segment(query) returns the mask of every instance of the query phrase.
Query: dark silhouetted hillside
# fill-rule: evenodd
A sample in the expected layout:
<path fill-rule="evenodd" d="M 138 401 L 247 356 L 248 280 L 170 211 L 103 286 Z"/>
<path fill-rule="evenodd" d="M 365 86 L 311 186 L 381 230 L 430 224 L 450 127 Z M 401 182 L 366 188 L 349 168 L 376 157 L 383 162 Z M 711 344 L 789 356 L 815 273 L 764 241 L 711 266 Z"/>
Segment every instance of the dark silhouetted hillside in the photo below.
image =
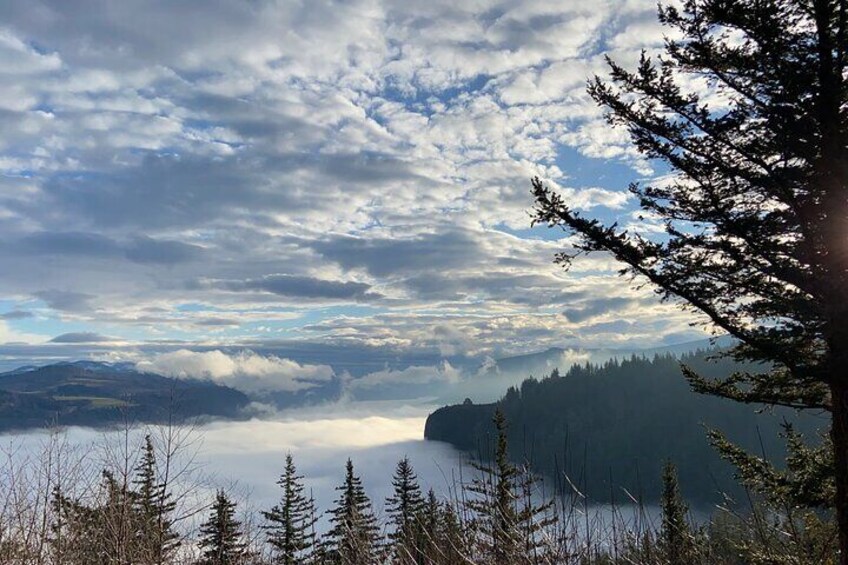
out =
<path fill-rule="evenodd" d="M 42 427 L 55 424 L 62 425 L 104 426 L 127 421 L 138 423 L 157 423 L 171 419 L 178 421 L 201 416 L 228 418 L 239 417 L 249 400 L 244 394 L 234 389 L 203 380 L 173 379 L 154 374 L 138 372 L 127 366 L 101 363 L 80 362 L 76 363 L 61 363 L 40 367 L 28 367 L 0 374 L 0 431 Z"/>
<path fill-rule="evenodd" d="M 746 405 L 693 393 L 681 374 L 680 361 L 711 377 L 727 375 L 736 367 L 731 361 L 707 361 L 703 352 L 678 358 L 669 354 L 610 361 L 602 365 L 579 365 L 561 376 L 556 372 L 543 380 L 526 379 L 519 388 L 512 387 L 498 403 L 476 405 L 470 402 L 441 408 L 428 417 L 425 430 L 426 439 L 444 441 L 473 454 L 486 453 L 494 430 L 491 421 L 496 405 L 501 407 L 508 421 L 511 456 L 516 461 L 530 458 L 536 470 L 562 478 L 565 474 L 584 493 L 596 501 L 625 500 L 626 491 L 647 501 L 658 500 L 662 464 L 670 458 L 678 467 L 682 489 L 688 498 L 699 503 L 720 501 L 719 490 L 740 496 L 731 467 L 719 458 L 706 439 L 705 427 L 718 428 L 743 447 L 775 459 L 783 455 L 783 443 L 779 435 L 784 418 L 797 422 L 798 427 L 814 436 L 819 421 L 811 416 L 801 420 L 793 410 L 758 413 L 760 406 Z"/>

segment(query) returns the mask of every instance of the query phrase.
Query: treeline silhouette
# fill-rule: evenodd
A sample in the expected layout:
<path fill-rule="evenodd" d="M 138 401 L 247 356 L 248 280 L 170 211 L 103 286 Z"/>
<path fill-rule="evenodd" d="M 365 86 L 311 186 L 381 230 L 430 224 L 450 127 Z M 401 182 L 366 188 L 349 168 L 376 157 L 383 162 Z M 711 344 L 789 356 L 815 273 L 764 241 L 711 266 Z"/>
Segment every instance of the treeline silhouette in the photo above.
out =
<path fill-rule="evenodd" d="M 726 357 L 714 359 L 715 351 L 699 351 L 679 357 L 659 354 L 651 358 L 635 356 L 598 365 L 575 365 L 562 376 L 557 369 L 543 379 L 528 378 L 518 387 L 511 387 L 498 403 L 476 405 L 471 401 L 437 410 L 427 420 L 424 437 L 449 443 L 473 454 L 496 433 L 491 419 L 496 410 L 501 410 L 511 425 L 508 434 L 512 461 L 531 460 L 535 469 L 552 477 L 565 477 L 578 490 L 595 501 L 612 502 L 632 497 L 650 503 L 659 501 L 662 490 L 660 478 L 664 460 L 675 461 L 686 499 L 700 506 L 722 502 L 728 496 L 744 500 L 744 491 L 734 477 L 734 468 L 719 456 L 707 437 L 707 429 L 718 428 L 734 443 L 771 461 L 782 461 L 785 454 L 784 426 L 788 421 L 812 443 L 818 443 L 818 427 L 827 424 L 808 414 L 800 415 L 795 410 L 729 402 L 714 396 L 694 394 L 681 373 L 681 362 L 707 378 L 724 378 L 743 367 Z"/>

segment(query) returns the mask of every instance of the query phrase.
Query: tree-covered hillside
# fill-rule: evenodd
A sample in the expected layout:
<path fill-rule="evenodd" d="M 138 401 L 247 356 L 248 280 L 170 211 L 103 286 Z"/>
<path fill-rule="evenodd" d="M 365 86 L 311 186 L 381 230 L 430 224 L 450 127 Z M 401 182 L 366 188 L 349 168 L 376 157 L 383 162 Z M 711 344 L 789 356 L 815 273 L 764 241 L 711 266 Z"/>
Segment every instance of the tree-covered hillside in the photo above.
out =
<path fill-rule="evenodd" d="M 189 379 L 174 379 L 154 374 L 140 372 L 125 366 L 86 362 L 77 362 L 25 368 L 0 374 L 0 431 L 19 430 L 57 425 L 72 425 L 98 427 L 131 422 L 157 423 L 199 417 L 241 418 L 250 399 L 240 391 L 205 380 Z"/>
<path fill-rule="evenodd" d="M 614 360 L 601 365 L 575 366 L 562 376 L 556 371 L 543 380 L 528 378 L 519 389 L 512 387 L 498 403 L 476 405 L 470 402 L 440 409 L 429 416 L 425 430 L 426 439 L 445 441 L 473 454 L 488 453 L 493 431 L 491 420 L 496 407 L 500 406 L 509 424 L 509 436 L 512 460 L 531 460 L 535 468 L 563 480 L 566 475 L 576 488 L 596 501 L 625 500 L 628 492 L 647 501 L 659 500 L 661 469 L 668 459 L 678 466 L 682 491 L 688 499 L 701 504 L 720 501 L 722 492 L 739 497 L 741 493 L 729 464 L 721 460 L 707 440 L 706 428 L 718 428 L 739 445 L 778 461 L 784 454 L 781 423 L 791 420 L 814 439 L 816 426 L 827 424 L 808 417 L 802 420 L 792 411 L 779 409 L 762 412 L 762 406 L 746 405 L 693 393 L 681 373 L 681 362 L 710 377 L 728 376 L 736 367 L 730 360 L 708 360 L 702 351 L 679 358 L 671 355 Z"/>

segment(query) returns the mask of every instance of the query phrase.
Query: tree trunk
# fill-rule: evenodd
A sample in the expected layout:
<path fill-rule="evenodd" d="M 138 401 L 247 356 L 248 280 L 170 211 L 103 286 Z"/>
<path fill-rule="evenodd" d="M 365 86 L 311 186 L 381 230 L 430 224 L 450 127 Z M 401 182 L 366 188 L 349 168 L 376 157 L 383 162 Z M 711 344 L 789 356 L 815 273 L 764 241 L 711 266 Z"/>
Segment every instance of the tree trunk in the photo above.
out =
<path fill-rule="evenodd" d="M 839 561 L 840 565 L 848 565 L 848 385 L 844 382 L 834 382 L 831 386 L 832 402 L 833 408 L 831 434 L 834 452 L 834 465 L 836 490 L 835 507 L 839 537 L 840 556 Z"/>

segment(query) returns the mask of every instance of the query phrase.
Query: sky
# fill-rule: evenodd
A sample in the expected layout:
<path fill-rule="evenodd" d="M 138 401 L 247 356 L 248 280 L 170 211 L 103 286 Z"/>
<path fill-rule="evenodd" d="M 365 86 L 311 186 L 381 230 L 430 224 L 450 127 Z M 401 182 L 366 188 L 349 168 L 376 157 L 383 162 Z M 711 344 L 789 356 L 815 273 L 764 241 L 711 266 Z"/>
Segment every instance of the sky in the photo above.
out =
<path fill-rule="evenodd" d="M 0 9 L 0 365 L 11 366 L 30 360 L 89 358 L 136 361 L 174 372 L 308 373 L 320 379 L 337 370 L 336 360 L 369 359 L 371 380 L 454 378 L 455 358 L 489 359 L 553 347 L 651 347 L 704 337 L 686 313 L 615 275 L 617 267 L 606 255 L 582 256 L 566 274 L 551 259 L 573 241 L 565 232 L 530 226 L 530 177 L 538 175 L 562 192 L 571 206 L 634 230 L 654 231 L 651 219 L 639 223 L 636 204 L 625 190 L 629 182 L 661 180 L 668 171 L 644 159 L 630 145 L 625 131 L 611 128 L 585 92 L 587 78 L 605 71 L 604 55 L 632 68 L 642 49 L 657 50 L 664 40 L 653 0 L 543 0 L 157 1 L 5 0 Z"/>

